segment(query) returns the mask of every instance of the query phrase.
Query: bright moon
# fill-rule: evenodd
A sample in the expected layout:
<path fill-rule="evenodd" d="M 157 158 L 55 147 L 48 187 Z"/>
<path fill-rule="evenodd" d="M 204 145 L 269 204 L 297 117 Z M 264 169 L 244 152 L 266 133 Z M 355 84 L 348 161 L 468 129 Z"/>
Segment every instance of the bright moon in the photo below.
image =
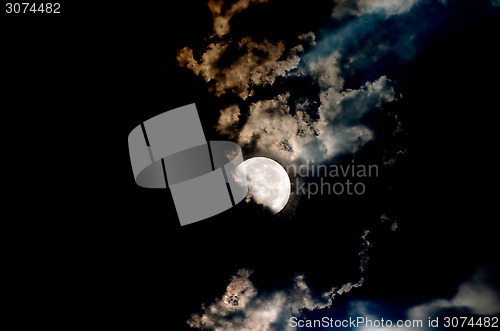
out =
<path fill-rule="evenodd" d="M 283 167 L 277 162 L 271 159 L 263 157 L 255 157 L 247 160 L 240 164 L 237 171 L 243 171 L 246 175 L 249 193 L 256 202 L 270 209 L 275 214 L 282 210 L 287 203 L 290 195 L 291 187 L 289 176 Z"/>

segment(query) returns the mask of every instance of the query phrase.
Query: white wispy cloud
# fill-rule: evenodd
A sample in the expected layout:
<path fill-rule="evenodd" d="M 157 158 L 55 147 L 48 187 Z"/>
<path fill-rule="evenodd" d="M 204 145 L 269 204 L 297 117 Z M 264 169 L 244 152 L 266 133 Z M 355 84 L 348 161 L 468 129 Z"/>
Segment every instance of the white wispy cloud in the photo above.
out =
<path fill-rule="evenodd" d="M 375 13 L 380 13 L 389 16 L 405 14 L 411 10 L 420 0 L 333 0 L 335 5 L 332 16 L 340 18 L 346 15 L 354 15 L 358 16 Z"/>
<path fill-rule="evenodd" d="M 487 274 L 487 270 L 483 269 L 478 269 L 472 278 L 463 283 L 459 286 L 455 295 L 450 299 L 437 299 L 411 308 L 408 312 L 409 318 L 427 318 L 427 316 L 431 316 L 439 310 L 447 308 L 462 310 L 478 315 L 494 315 L 500 313 L 500 298 L 499 293 L 488 284 Z"/>
<path fill-rule="evenodd" d="M 492 285 L 487 269 L 483 268 L 478 268 L 472 278 L 465 281 L 458 286 L 456 293 L 452 298 L 439 298 L 409 308 L 401 319 L 393 319 L 393 323 L 399 320 L 406 321 L 413 324 L 413 321 L 422 321 L 422 327 L 397 327 L 395 323 L 391 328 L 362 327 L 362 331 L 387 330 L 432 330 L 428 326 L 428 319 L 437 316 L 441 310 L 446 309 L 456 310 L 464 314 L 471 314 L 481 316 L 493 316 L 500 313 L 500 298 L 498 290 Z M 380 316 L 380 310 L 375 314 L 373 307 L 378 305 L 375 302 L 355 300 L 350 303 L 350 316 L 362 316 L 372 320 L 388 319 L 388 316 Z"/>

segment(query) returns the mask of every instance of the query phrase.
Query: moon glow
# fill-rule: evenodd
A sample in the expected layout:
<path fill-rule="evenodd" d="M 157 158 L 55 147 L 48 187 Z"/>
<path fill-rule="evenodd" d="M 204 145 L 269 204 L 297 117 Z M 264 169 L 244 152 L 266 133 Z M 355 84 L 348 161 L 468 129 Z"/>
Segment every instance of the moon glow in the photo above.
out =
<path fill-rule="evenodd" d="M 264 157 L 255 157 L 247 160 L 240 164 L 237 171 L 245 171 L 250 196 L 258 203 L 268 208 L 275 214 L 282 210 L 287 203 L 290 195 L 291 187 L 289 176 L 283 167 L 277 162 L 271 159 Z"/>

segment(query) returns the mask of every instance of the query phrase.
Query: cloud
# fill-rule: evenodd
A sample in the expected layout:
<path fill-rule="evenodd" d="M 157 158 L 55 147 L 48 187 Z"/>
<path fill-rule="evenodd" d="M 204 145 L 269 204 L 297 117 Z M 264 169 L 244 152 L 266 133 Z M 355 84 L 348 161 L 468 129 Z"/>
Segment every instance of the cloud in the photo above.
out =
<path fill-rule="evenodd" d="M 265 3 L 269 0 L 239 0 L 232 4 L 230 8 L 226 10 L 223 9 L 224 5 L 224 0 L 212 0 L 208 2 L 208 6 L 212 14 L 213 22 L 213 28 L 215 33 L 220 37 L 224 36 L 225 34 L 229 33 L 230 29 L 230 20 L 236 15 L 249 7 L 251 3 Z"/>
<path fill-rule="evenodd" d="M 231 279 L 223 295 L 208 306 L 203 306 L 200 314 L 193 314 L 186 324 L 193 328 L 217 331 L 238 331 L 257 330 L 261 331 L 280 330 L 288 330 L 287 322 L 291 316 L 297 316 L 305 310 L 312 311 L 318 309 L 323 309 L 331 306 L 335 297 L 349 292 L 353 289 L 362 286 L 364 280 L 363 276 L 356 282 L 349 282 L 318 295 L 314 295 L 307 283 L 304 275 L 296 275 L 292 288 L 269 292 L 259 292 L 250 279 L 252 271 L 245 269 L 240 269 Z M 367 238 L 370 232 L 366 230 L 361 237 L 362 247 L 359 254 L 360 258 L 360 273 L 363 274 L 368 262 L 368 250 L 371 246 Z"/>
<path fill-rule="evenodd" d="M 225 135 L 230 136 L 231 140 L 235 138 L 235 134 L 238 130 L 236 126 L 238 124 L 241 113 L 238 105 L 235 104 L 221 110 L 217 125 L 216 127 L 218 132 Z"/>
<path fill-rule="evenodd" d="M 373 82 L 368 82 L 358 89 L 339 90 L 335 84 L 340 84 L 333 81 L 331 87 L 325 89 L 320 92 L 320 106 L 318 110 L 319 118 L 317 125 L 318 131 L 318 138 L 314 147 L 306 151 L 308 159 L 319 161 L 324 161 L 329 159 L 340 153 L 352 153 L 369 141 L 373 139 L 373 131 L 361 124 L 360 120 L 369 112 L 380 108 L 384 102 L 390 102 L 395 100 L 395 94 L 390 81 L 387 77 L 383 76 Z"/>
<path fill-rule="evenodd" d="M 282 315 L 306 307 L 315 307 L 316 303 L 312 300 L 308 286 L 304 283 L 302 277 L 297 277 L 294 288 L 288 293 L 285 291 L 277 291 L 273 293 L 264 294 L 258 294 L 252 283 L 249 279 L 251 272 L 246 269 L 240 269 L 235 276 L 233 276 L 221 299 L 217 299 L 214 303 L 203 309 L 201 314 L 193 314 L 187 323 L 191 328 L 206 329 L 218 331 L 259 330 L 264 331 L 269 330 L 273 330 L 273 324 L 278 322 Z"/>
<path fill-rule="evenodd" d="M 498 290 L 490 284 L 491 278 L 486 268 L 478 268 L 472 278 L 463 282 L 457 289 L 456 294 L 450 299 L 441 298 L 432 300 L 428 302 L 411 307 L 406 311 L 405 316 L 400 320 L 407 321 L 423 321 L 423 327 L 396 327 L 395 323 L 398 319 L 393 319 L 394 326 L 389 328 L 378 328 L 362 327 L 361 329 L 365 331 L 378 330 L 396 330 L 400 329 L 409 330 L 413 330 L 432 329 L 427 327 L 428 318 L 437 316 L 443 309 L 454 310 L 463 314 L 470 314 L 482 316 L 492 316 L 500 313 L 500 298 Z M 369 319 L 374 320 L 387 319 L 388 316 L 379 316 L 383 311 L 376 302 L 356 300 L 350 303 L 350 316 L 364 316 Z"/>
<path fill-rule="evenodd" d="M 366 46 L 360 50 L 346 54 L 344 49 L 331 44 L 331 36 L 318 43 L 315 34 L 311 32 L 297 36 L 296 45 L 288 49 L 282 41 L 273 42 L 264 39 L 258 43 L 249 36 L 236 40 L 228 37 L 230 18 L 248 7 L 251 3 L 260 1 L 238 1 L 225 11 L 223 1 L 210 1 L 209 7 L 213 14 L 214 28 L 221 40 L 210 43 L 199 58 L 195 58 L 193 49 L 186 47 L 180 50 L 177 58 L 179 65 L 192 70 L 194 74 L 203 77 L 214 96 L 219 97 L 228 94 L 238 97 L 247 104 L 241 109 L 241 103 L 227 105 L 220 110 L 220 117 L 215 127 L 218 132 L 254 149 L 255 153 L 268 156 L 287 164 L 306 161 L 325 162 L 342 153 L 352 153 L 374 138 L 373 130 L 360 123 L 364 115 L 381 108 L 382 104 L 396 100 L 391 80 L 384 75 L 375 80 L 367 81 L 357 89 L 345 89 L 343 76 L 346 70 L 354 70 L 360 62 Z M 271 98 L 254 95 L 257 87 L 272 87 L 278 77 L 308 80 L 319 87 L 319 95 L 296 98 L 297 91 L 285 90 Z M 403 12 L 401 4 L 379 1 L 374 4 L 364 1 L 357 1 L 358 8 L 388 8 L 399 7 L 398 11 Z M 340 38 L 346 33 L 353 36 L 364 28 L 357 24 L 346 31 L 335 34 Z M 384 51 L 382 45 L 377 41 L 371 46 Z M 305 47 L 320 48 L 316 50 L 308 51 L 304 57 Z M 346 57 L 351 62 L 346 65 Z M 411 6 L 409 1 L 405 6 Z"/>
<path fill-rule="evenodd" d="M 217 131 L 259 154 L 275 158 L 284 164 L 303 161 L 328 162 L 341 153 L 353 153 L 375 137 L 375 132 L 362 121 L 368 114 L 381 110 L 385 104 L 397 99 L 393 82 L 386 73 L 383 61 L 410 61 L 416 55 L 419 37 L 430 32 L 445 19 L 425 8 L 434 9 L 428 0 L 335 0 L 336 5 L 332 14 L 335 19 L 345 19 L 340 25 L 327 31 L 311 32 L 297 36 L 295 41 L 273 41 L 246 36 L 236 39 L 230 32 L 230 20 L 254 3 L 266 1 L 238 0 L 228 6 L 221 0 L 209 1 L 215 35 L 210 38 L 207 47 L 199 52 L 187 47 L 180 50 L 177 58 L 179 65 L 187 68 L 204 79 L 210 92 L 217 98 L 228 95 L 238 102 L 228 104 L 223 100 L 216 126 Z M 303 309 L 311 310 L 329 307 L 337 295 L 342 295 L 364 284 L 364 273 L 369 263 L 370 244 L 367 230 L 362 237 L 362 247 L 359 253 L 359 279 L 345 283 L 319 294 L 312 293 L 303 275 L 296 276 L 293 288 L 266 293 L 259 291 L 250 280 L 251 272 L 245 269 L 240 270 L 231 280 L 222 297 L 192 316 L 188 323 L 192 327 L 222 331 L 229 330 L 275 330 L 277 324 L 293 314 L 299 314 Z M 498 293 L 490 288 L 478 275 L 461 285 L 452 299 L 438 299 L 410 308 L 407 315 L 413 318 L 435 313 L 442 309 L 463 309 L 475 314 L 491 314 L 500 312 Z M 290 80 L 303 80 L 317 88 L 314 95 L 297 95 L 297 89 L 288 88 L 286 82 Z M 389 224 L 392 231 L 397 230 L 398 222 L 384 215 L 380 220 Z M 369 314 L 367 306 L 359 305 L 355 310 Z M 354 84 L 349 79 L 357 75 L 362 75 Z M 403 128 L 399 121 L 395 133 Z M 396 155 L 386 162 L 396 162 Z M 438 6 L 442 7 L 446 1 L 440 0 Z M 267 88 L 266 93 L 258 94 L 263 88 Z M 491 0 L 493 5 L 498 5 L 498 0 Z M 423 13 L 415 10 L 418 5 Z M 273 89 L 279 81 L 279 88 Z"/>
<path fill-rule="evenodd" d="M 335 0 L 333 16 L 352 15 L 348 19 L 339 21 L 336 27 L 298 35 L 295 40 L 275 41 L 264 39 L 257 40 L 249 36 L 238 37 L 230 33 L 230 21 L 250 6 L 264 1 L 243 0 L 228 2 L 213 0 L 209 4 L 214 23 L 215 36 L 210 37 L 205 49 L 197 50 L 187 47 L 180 50 L 177 57 L 178 63 L 204 79 L 210 92 L 217 98 L 227 95 L 231 98 L 221 98 L 220 117 L 215 125 L 218 132 L 245 145 L 254 153 L 274 158 L 285 165 L 305 161 L 328 162 L 340 154 L 356 152 L 361 147 L 375 138 L 375 133 L 363 120 L 367 114 L 381 110 L 384 104 L 397 100 L 394 88 L 398 73 L 398 66 L 412 60 L 421 46 L 421 39 L 435 30 L 448 16 L 444 14 L 446 1 L 431 2 L 424 0 Z M 314 86 L 318 92 L 312 90 L 306 93 L 296 86 L 297 81 L 304 82 L 304 86 Z M 391 77 L 386 74 L 389 67 L 393 69 Z"/>
<path fill-rule="evenodd" d="M 347 15 L 352 15 L 359 16 L 367 14 L 379 13 L 388 16 L 399 15 L 407 13 L 412 9 L 414 5 L 418 3 L 421 0 L 354 0 L 356 1 L 348 0 L 334 0 L 335 7 L 331 15 L 336 18 L 341 18 Z"/>
<path fill-rule="evenodd" d="M 216 40 L 210 43 L 199 58 L 195 57 L 193 48 L 183 47 L 178 53 L 177 58 L 178 64 L 191 70 L 195 75 L 200 76 L 209 84 L 209 88 L 214 95 L 218 97 L 228 93 L 233 94 L 244 100 L 254 93 L 253 89 L 258 86 L 273 84 L 276 78 L 284 76 L 298 65 L 300 59 L 299 55 L 304 49 L 304 44 L 314 43 L 314 35 L 306 34 L 298 36 L 297 45 L 287 51 L 283 41 L 273 42 L 266 40 L 257 42 L 248 36 L 235 40 L 227 36 L 230 31 L 229 21 L 237 14 L 248 8 L 251 4 L 268 2 L 268 0 L 240 0 L 233 3 L 229 9 L 224 9 L 225 1 L 221 0 L 213 0 L 208 2 L 208 6 L 212 14 L 214 31 L 219 38 L 210 38 Z M 223 57 L 229 54 L 224 60 Z"/>
<path fill-rule="evenodd" d="M 232 41 L 222 41 L 211 43 L 199 60 L 194 58 L 193 49 L 186 47 L 180 50 L 177 57 L 179 65 L 192 70 L 194 74 L 202 76 L 207 83 L 213 83 L 211 89 L 215 96 L 219 97 L 227 93 L 232 93 L 244 100 L 253 94 L 253 88 L 257 86 L 272 85 L 277 77 L 284 76 L 291 70 L 296 68 L 300 59 L 298 55 L 303 48 L 298 46 L 292 49 L 285 59 L 279 60 L 284 56 L 285 46 L 282 42 L 273 43 L 269 41 L 255 42 L 248 36 L 236 42 Z M 225 66 L 221 66 L 219 62 L 231 44 L 234 48 L 230 50 L 236 54 L 236 59 Z"/>
<path fill-rule="evenodd" d="M 298 74 L 314 78 L 321 89 L 319 96 L 320 104 L 317 110 L 318 119 L 312 119 L 309 114 L 309 110 L 313 101 L 307 99 L 291 105 L 289 101 L 290 93 L 281 94 L 270 100 L 261 100 L 250 104 L 246 122 L 240 130 L 235 125 L 240 119 L 233 114 L 239 114 L 239 109 L 236 105 L 232 105 L 222 110 L 216 129 L 221 133 L 237 138 L 237 142 L 242 146 L 251 145 L 259 151 L 264 152 L 273 157 L 287 163 L 300 162 L 307 160 L 318 162 L 326 161 L 341 153 L 351 153 L 355 151 L 373 138 L 373 132 L 365 126 L 360 124 L 361 118 L 369 112 L 380 108 L 384 102 L 390 102 L 395 100 L 395 95 L 389 79 L 383 76 L 373 82 L 369 82 L 357 89 L 343 89 L 343 80 L 339 75 L 339 70 L 337 64 L 337 53 L 312 63 Z"/>
<path fill-rule="evenodd" d="M 189 319 L 187 323 L 190 327 L 207 330 L 220 331 L 258 330 L 263 331 L 282 329 L 285 322 L 293 313 L 297 313 L 303 309 L 311 309 L 322 308 L 328 305 L 328 300 L 318 301 L 312 296 L 309 288 L 304 281 L 303 276 L 297 276 L 294 287 L 289 291 L 277 291 L 273 293 L 266 293 L 258 294 L 254 291 L 254 287 L 248 278 L 249 274 L 248 270 L 242 268 L 232 280 L 222 298 L 230 297 L 233 300 L 227 301 L 223 299 L 219 299 L 208 307 L 203 309 L 201 314 L 195 314 Z M 250 294 L 234 293 L 234 288 L 239 289 L 245 288 Z M 249 300 L 244 304 L 239 304 L 239 300 Z"/>
<path fill-rule="evenodd" d="M 487 270 L 479 268 L 471 279 L 463 283 L 458 287 L 457 292 L 453 298 L 449 299 L 437 299 L 427 303 L 413 307 L 408 311 L 408 315 L 412 318 L 426 318 L 433 315 L 441 309 L 454 309 L 471 313 L 477 315 L 494 315 L 500 313 L 500 297 L 498 292 L 492 288 L 489 283 Z"/>
<path fill-rule="evenodd" d="M 297 150 L 305 143 L 313 139 L 314 133 L 312 126 L 313 124 L 306 112 L 298 111 L 292 115 L 288 102 L 289 93 L 276 96 L 274 99 L 257 101 L 249 106 L 249 111 L 247 121 L 240 131 L 237 142 L 243 146 L 252 144 L 260 151 L 265 151 L 278 159 L 293 160 L 297 154 Z"/>

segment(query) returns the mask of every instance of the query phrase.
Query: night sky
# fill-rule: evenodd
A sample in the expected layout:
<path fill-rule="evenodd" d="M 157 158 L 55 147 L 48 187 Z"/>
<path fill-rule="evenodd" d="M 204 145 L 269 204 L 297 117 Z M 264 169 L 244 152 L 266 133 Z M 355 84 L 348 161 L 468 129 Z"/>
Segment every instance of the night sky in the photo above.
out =
<path fill-rule="evenodd" d="M 331 1 L 213 1 L 209 0 L 96 6 L 82 3 L 63 3 L 61 16 L 1 15 L 1 26 L 4 127 L 7 175 L 16 209 L 7 223 L 16 225 L 11 257 L 20 300 L 36 311 L 44 325 L 60 324 L 71 329 L 80 325 L 127 326 L 145 330 L 287 330 L 289 316 L 304 318 L 368 316 L 401 319 L 416 316 L 496 316 L 500 315 L 497 217 L 498 196 L 497 123 L 500 66 L 498 2 L 486 0 Z M 378 164 L 380 176 L 363 180 L 368 190 L 361 196 L 316 195 L 309 198 L 295 194 L 282 212 L 274 216 L 255 203 L 242 202 L 231 210 L 192 225 L 180 227 L 169 190 L 143 189 L 134 183 L 126 137 L 136 125 L 162 112 L 195 102 L 208 140 L 230 140 L 240 143 L 245 157 L 265 156 L 295 167 L 310 158 L 323 165 Z M 307 115 L 302 136 L 282 124 L 297 120 Z M 224 126 L 219 114 L 239 109 L 238 121 Z M 321 295 L 328 292 L 333 299 L 328 303 Z M 211 304 L 219 313 L 207 312 Z"/>

